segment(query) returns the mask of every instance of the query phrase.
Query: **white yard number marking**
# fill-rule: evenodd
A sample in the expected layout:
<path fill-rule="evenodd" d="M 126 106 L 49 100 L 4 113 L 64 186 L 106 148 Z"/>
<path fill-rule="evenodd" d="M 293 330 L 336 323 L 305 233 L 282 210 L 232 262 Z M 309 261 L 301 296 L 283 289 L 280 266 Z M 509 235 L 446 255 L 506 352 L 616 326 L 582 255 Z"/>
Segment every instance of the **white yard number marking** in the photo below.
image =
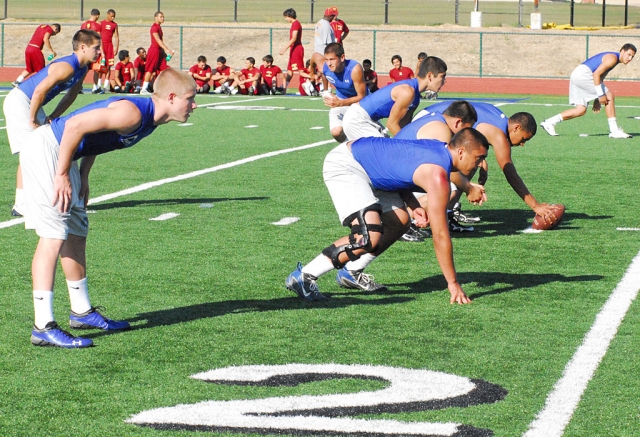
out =
<path fill-rule="evenodd" d="M 276 397 L 262 399 L 227 401 L 206 401 L 188 405 L 181 405 L 144 411 L 131 417 L 127 422 L 159 429 L 206 431 L 228 431 L 252 433 L 323 434 L 395 436 L 400 435 L 425 436 L 491 436 L 494 432 L 457 423 L 402 422 L 393 420 L 377 420 L 353 419 L 346 416 L 387 412 L 418 411 L 475 405 L 496 402 L 506 396 L 506 390 L 488 382 L 428 370 L 396 368 L 380 366 L 328 364 L 324 365 L 291 364 L 287 365 L 264 365 L 229 367 L 196 374 L 191 377 L 207 382 L 223 384 L 281 386 L 294 386 L 305 382 L 341 378 L 374 379 L 388 382 L 389 386 L 378 391 L 316 396 Z"/>

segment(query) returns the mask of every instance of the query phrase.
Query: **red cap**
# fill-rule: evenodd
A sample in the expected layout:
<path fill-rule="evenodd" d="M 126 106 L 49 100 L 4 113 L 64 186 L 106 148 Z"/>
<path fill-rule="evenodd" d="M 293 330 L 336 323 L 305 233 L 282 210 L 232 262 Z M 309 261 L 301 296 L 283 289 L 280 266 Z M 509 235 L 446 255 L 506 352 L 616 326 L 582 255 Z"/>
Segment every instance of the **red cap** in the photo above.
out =
<path fill-rule="evenodd" d="M 327 8 L 324 13 L 325 16 L 338 16 L 338 9 L 336 6 L 332 6 L 328 8 Z"/>

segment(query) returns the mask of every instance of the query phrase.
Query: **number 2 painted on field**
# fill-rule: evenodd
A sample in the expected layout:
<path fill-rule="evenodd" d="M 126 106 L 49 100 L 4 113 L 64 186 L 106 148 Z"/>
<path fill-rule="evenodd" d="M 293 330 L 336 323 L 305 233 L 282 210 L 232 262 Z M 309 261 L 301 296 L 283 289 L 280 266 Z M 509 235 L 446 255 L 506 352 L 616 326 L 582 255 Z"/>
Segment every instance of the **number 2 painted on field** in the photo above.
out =
<path fill-rule="evenodd" d="M 226 431 L 260 433 L 280 433 L 322 435 L 365 435 L 388 436 L 408 435 L 415 436 L 491 436 L 494 432 L 457 423 L 404 422 L 392 420 L 353 419 L 346 416 L 390 412 L 406 412 L 468 406 L 499 401 L 507 395 L 506 389 L 487 382 L 423 369 L 410 369 L 381 366 L 328 364 L 321 365 L 290 364 L 286 365 L 257 365 L 220 368 L 197 374 L 191 377 L 208 382 L 222 384 L 274 386 L 293 386 L 306 382 L 342 378 L 371 379 L 389 382 L 388 386 L 377 391 L 315 396 L 274 397 L 262 399 L 225 401 L 205 401 L 194 404 L 160 408 L 144 411 L 127 419 L 129 423 L 161 429 L 205 431 Z"/>

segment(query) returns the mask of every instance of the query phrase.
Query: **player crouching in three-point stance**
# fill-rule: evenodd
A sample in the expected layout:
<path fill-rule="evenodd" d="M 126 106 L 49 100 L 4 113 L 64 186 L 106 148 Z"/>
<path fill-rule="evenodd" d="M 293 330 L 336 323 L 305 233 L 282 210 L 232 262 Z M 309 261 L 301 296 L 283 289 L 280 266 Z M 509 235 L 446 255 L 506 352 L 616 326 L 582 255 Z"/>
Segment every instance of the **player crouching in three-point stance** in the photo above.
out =
<path fill-rule="evenodd" d="M 195 82 L 189 74 L 175 70 L 167 70 L 158 76 L 152 97 L 114 97 L 90 104 L 64 117 L 53 120 L 50 125 L 41 126 L 27 137 L 20 158 L 23 171 L 27 213 L 25 228 L 34 229 L 40 238 L 32 261 L 33 291 L 35 318 L 31 341 L 35 346 L 55 346 L 67 348 L 78 348 L 92 346 L 92 340 L 73 336 L 58 326 L 53 315 L 53 287 L 58 256 L 67 281 L 71 305 L 70 328 L 116 330 L 129 329 L 129 322 L 112 320 L 103 316 L 90 304 L 87 288 L 85 248 L 88 226 L 86 208 L 89 194 L 88 175 L 96 155 L 132 146 L 152 133 L 157 126 L 172 121 L 185 122 L 195 107 Z"/>
<path fill-rule="evenodd" d="M 589 102 L 593 99 L 593 112 L 598 113 L 604 104 L 610 130 L 609 138 L 631 138 L 632 136 L 626 133 L 617 125 L 613 93 L 604 85 L 603 81 L 607 74 L 620 63 L 627 64 L 632 60 L 638 49 L 632 44 L 624 44 L 619 53 L 613 52 L 602 52 L 590 58 L 575 68 L 570 77 L 570 86 L 569 103 L 576 106 L 542 122 L 541 126 L 550 136 L 557 136 L 555 125 L 563 121 L 585 115 Z"/>
<path fill-rule="evenodd" d="M 450 173 L 455 170 L 466 174 L 481 164 L 487 156 L 488 142 L 484 136 L 472 128 L 466 128 L 454 135 L 449 144 L 435 140 L 403 140 L 374 137 L 367 137 L 351 142 L 342 143 L 328 154 L 324 162 L 323 177 L 342 224 L 351 228 L 351 233 L 335 242 L 304 267 L 299 263 L 297 269 L 286 279 L 286 287 L 307 301 L 326 300 L 325 296 L 320 293 L 315 281 L 318 277 L 335 269 L 342 269 L 349 260 L 354 261 L 365 255 L 379 256 L 406 232 L 411 221 L 406 206 L 411 208 L 418 226 L 425 226 L 427 218 L 425 211 L 411 192 L 416 191 L 428 191 L 429 219 L 432 231 L 436 256 L 447 282 L 451 296 L 450 303 L 471 303 L 457 280 L 447 220 L 447 206 L 450 194 Z"/>

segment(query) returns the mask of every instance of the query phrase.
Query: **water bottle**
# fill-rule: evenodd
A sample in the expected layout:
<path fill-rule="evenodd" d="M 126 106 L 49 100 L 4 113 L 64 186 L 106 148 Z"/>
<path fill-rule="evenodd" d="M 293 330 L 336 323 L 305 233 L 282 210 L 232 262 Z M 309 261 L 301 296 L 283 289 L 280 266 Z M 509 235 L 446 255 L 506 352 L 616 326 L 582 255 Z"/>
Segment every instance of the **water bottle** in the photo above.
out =
<path fill-rule="evenodd" d="M 107 65 L 106 64 L 106 61 L 103 57 L 100 61 L 100 65 L 103 66 Z"/>
<path fill-rule="evenodd" d="M 54 54 L 50 54 L 47 58 L 47 61 L 49 61 L 53 60 L 55 56 Z"/>
<path fill-rule="evenodd" d="M 165 58 L 167 62 L 171 60 L 172 56 L 171 54 L 167 54 L 166 58 Z"/>

